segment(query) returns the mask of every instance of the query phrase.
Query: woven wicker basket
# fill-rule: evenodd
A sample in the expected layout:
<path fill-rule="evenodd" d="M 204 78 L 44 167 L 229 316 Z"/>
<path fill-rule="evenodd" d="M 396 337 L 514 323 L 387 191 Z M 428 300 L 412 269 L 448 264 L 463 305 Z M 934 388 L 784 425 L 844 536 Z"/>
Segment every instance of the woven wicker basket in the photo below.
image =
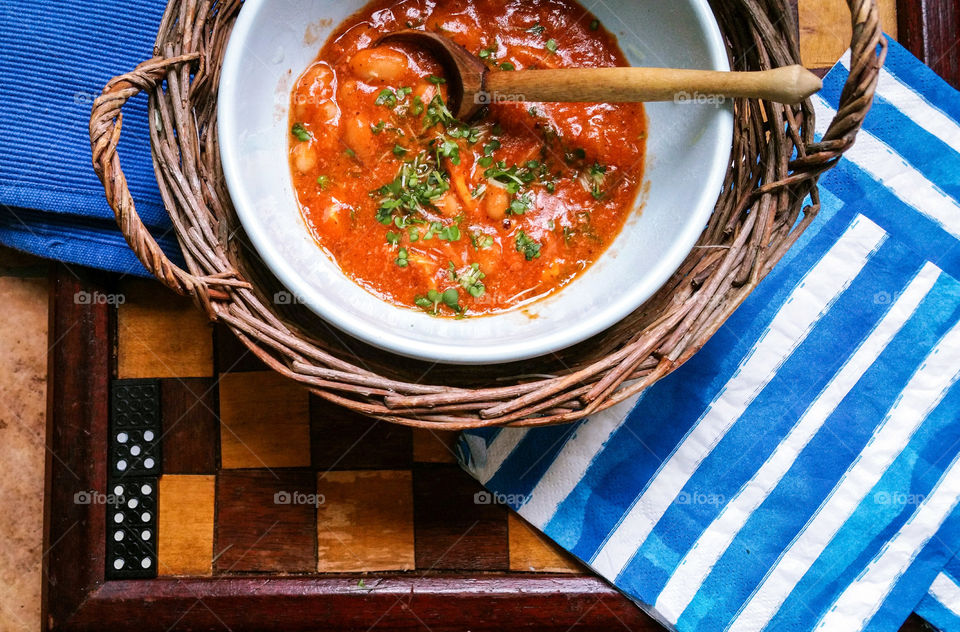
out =
<path fill-rule="evenodd" d="M 241 1 L 170 0 L 155 43 L 154 58 L 109 82 L 93 106 L 90 125 L 93 162 L 124 235 L 146 268 L 172 290 L 191 297 L 213 319 L 223 321 L 267 366 L 303 384 L 323 398 L 374 417 L 412 426 L 452 429 L 504 425 L 542 425 L 573 421 L 622 401 L 671 372 L 699 350 L 791 246 L 818 212 L 817 178 L 851 146 L 869 108 L 886 51 L 875 0 L 849 0 L 853 21 L 851 69 L 836 117 L 820 143 L 814 143 L 814 112 L 809 101 L 793 107 L 751 100 L 737 100 L 731 163 L 717 206 L 695 249 L 668 283 L 640 309 L 614 327 L 585 342 L 555 354 L 513 364 L 471 368 L 423 363 L 388 354 L 345 336 L 299 305 L 280 306 L 270 299 L 281 287 L 252 249 L 233 211 L 220 165 L 216 122 L 217 90 L 223 53 Z M 149 93 L 152 151 L 159 187 L 186 258 L 187 271 L 167 260 L 137 215 L 116 151 L 121 129 L 121 107 L 141 90 Z M 756 70 L 800 63 L 793 15 L 785 0 L 711 0 L 736 70 Z M 809 194 L 813 205 L 802 207 Z"/>

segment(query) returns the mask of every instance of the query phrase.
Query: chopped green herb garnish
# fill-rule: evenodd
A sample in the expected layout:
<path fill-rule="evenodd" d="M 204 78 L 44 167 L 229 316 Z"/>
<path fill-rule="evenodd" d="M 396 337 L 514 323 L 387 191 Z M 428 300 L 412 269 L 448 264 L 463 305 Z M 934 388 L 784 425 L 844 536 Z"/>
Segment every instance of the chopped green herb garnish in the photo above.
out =
<path fill-rule="evenodd" d="M 418 223 L 422 223 L 422 220 L 412 215 L 399 215 L 393 217 L 393 223 L 398 229 L 402 230 L 406 228 L 411 224 Z"/>
<path fill-rule="evenodd" d="M 529 195 L 525 194 L 512 199 L 510 205 L 507 210 L 507 214 L 522 215 L 528 210 L 532 208 L 533 202 Z"/>
<path fill-rule="evenodd" d="M 468 294 L 477 299 L 485 293 L 485 287 L 482 281 L 486 275 L 481 271 L 478 263 L 474 263 L 457 272 L 454 265 L 451 261 L 449 264 L 451 280 L 457 282 Z"/>
<path fill-rule="evenodd" d="M 406 248 L 400 247 L 397 258 L 395 260 L 396 266 L 403 268 L 408 266 L 408 252 Z"/>
<path fill-rule="evenodd" d="M 299 141 L 304 142 L 308 141 L 312 138 L 312 134 L 304 127 L 302 123 L 297 122 L 292 125 L 291 132 Z"/>
<path fill-rule="evenodd" d="M 448 140 L 444 140 L 437 145 L 437 149 L 439 156 L 447 157 L 455 165 L 459 165 L 461 162 L 459 151 L 459 145 L 455 142 Z"/>
<path fill-rule="evenodd" d="M 478 53 L 479 58 L 484 59 L 494 59 L 498 48 L 497 46 L 492 46 L 487 48 L 481 49 Z"/>
<path fill-rule="evenodd" d="M 410 227 L 408 230 L 408 235 L 410 242 L 414 242 L 418 241 L 420 236 L 419 231 L 416 227 Z"/>
<path fill-rule="evenodd" d="M 515 70 L 515 66 L 513 63 L 509 62 L 504 62 L 499 65 L 501 70 L 506 71 L 513 71 Z"/>
<path fill-rule="evenodd" d="M 590 190 L 593 197 L 598 200 L 604 198 L 604 192 L 600 189 L 604 183 L 607 170 L 607 166 L 595 162 L 589 169 L 589 176 Z"/>
<path fill-rule="evenodd" d="M 494 244 L 494 237 L 480 233 L 473 233 L 470 237 L 473 247 L 477 250 L 482 250 L 491 248 Z"/>
<path fill-rule="evenodd" d="M 521 167 L 514 165 L 508 168 L 504 161 L 499 161 L 496 165 L 486 169 L 484 173 L 486 177 L 495 179 L 505 185 L 509 194 L 517 194 L 521 188 L 534 182 L 539 179 L 544 181 L 547 176 L 546 169 L 546 165 L 538 162 L 538 167 L 534 168 L 530 168 L 529 166 Z"/>
<path fill-rule="evenodd" d="M 393 149 L 392 152 L 395 156 L 402 156 L 409 152 L 407 149 L 396 143 Z"/>
<path fill-rule="evenodd" d="M 448 226 L 444 226 L 439 222 L 432 222 L 423 236 L 423 240 L 431 240 L 435 236 L 442 240 L 451 241 L 458 241 L 461 236 L 459 227 L 455 224 Z"/>
<path fill-rule="evenodd" d="M 444 173 L 437 170 L 436 165 L 432 164 L 433 156 L 429 153 L 424 153 L 403 165 L 394 180 L 378 189 L 373 195 L 380 194 L 380 205 L 377 211 L 376 219 L 382 223 L 388 225 L 402 218 L 393 215 L 399 211 L 406 217 L 419 212 L 426 206 L 432 206 L 433 202 L 449 190 L 450 186 Z M 408 221 L 423 221 L 415 216 Z M 401 228 L 406 227 L 407 219 L 401 222 Z"/>
<path fill-rule="evenodd" d="M 441 239 L 448 241 L 457 241 L 460 239 L 461 235 L 459 227 L 455 225 L 445 226 L 439 233 L 438 236 Z"/>
<path fill-rule="evenodd" d="M 471 191 L 471 197 L 474 199 L 478 199 L 482 197 L 486 192 L 487 188 L 487 184 L 482 184 L 477 187 Z"/>
<path fill-rule="evenodd" d="M 446 79 L 432 75 L 427 78 L 429 82 L 434 85 L 440 85 L 446 83 Z"/>
<path fill-rule="evenodd" d="M 442 123 L 445 126 L 451 126 L 457 122 L 455 118 L 448 108 L 440 95 L 435 95 L 428 106 L 425 117 L 426 128 L 432 127 L 438 123 Z"/>
<path fill-rule="evenodd" d="M 400 241 L 401 237 L 400 235 L 392 231 L 388 231 L 386 234 L 386 241 L 391 245 L 398 245 Z"/>
<path fill-rule="evenodd" d="M 453 138 L 462 138 L 472 145 L 479 141 L 482 132 L 481 128 L 464 126 L 462 127 L 454 127 L 447 130 L 447 135 Z"/>
<path fill-rule="evenodd" d="M 590 30 L 597 31 L 600 25 L 599 20 L 595 19 L 593 20 L 592 20 L 589 26 Z"/>
<path fill-rule="evenodd" d="M 540 257 L 541 244 L 528 237 L 524 231 L 520 229 L 515 238 L 516 250 L 525 256 L 526 260 L 529 261 Z"/>
<path fill-rule="evenodd" d="M 558 49 L 558 45 L 555 39 L 550 38 L 545 44 L 545 48 L 551 53 L 556 53 Z"/>
<path fill-rule="evenodd" d="M 414 300 L 415 305 L 427 311 L 432 314 L 436 314 L 436 304 L 427 297 L 417 295 Z"/>
<path fill-rule="evenodd" d="M 488 143 L 484 145 L 483 150 L 485 156 L 491 156 L 494 152 L 502 147 L 501 141 L 494 139 Z"/>
<path fill-rule="evenodd" d="M 317 182 L 321 189 L 322 190 L 326 189 L 326 188 L 330 183 L 330 178 L 325 175 L 321 175 L 317 177 Z"/>
<path fill-rule="evenodd" d="M 493 158 L 489 156 L 480 158 L 477 162 L 480 166 L 485 168 L 490 167 L 493 163 Z"/>
<path fill-rule="evenodd" d="M 459 304 L 459 292 L 454 288 L 450 288 L 443 292 L 442 297 L 443 303 L 454 311 L 458 313 L 462 311 L 462 308 Z"/>
<path fill-rule="evenodd" d="M 386 125 L 385 121 L 380 121 L 375 125 L 371 124 L 370 127 L 372 133 L 376 135 L 381 133 L 384 129 Z"/>
<path fill-rule="evenodd" d="M 349 147 L 345 149 L 344 153 L 349 157 L 354 159 L 357 157 L 356 153 L 353 149 Z"/>
<path fill-rule="evenodd" d="M 531 106 L 528 110 L 529 115 L 533 117 L 538 117 L 539 113 L 536 107 Z"/>
<path fill-rule="evenodd" d="M 381 90 L 374 103 L 379 106 L 387 105 L 386 106 L 394 109 L 398 102 L 396 94 L 392 89 L 386 88 Z"/>
<path fill-rule="evenodd" d="M 527 28 L 527 32 L 537 35 L 542 35 L 546 29 L 538 21 L 535 25 L 528 29 Z"/>
<path fill-rule="evenodd" d="M 423 102 L 420 96 L 414 96 L 413 101 L 411 105 L 409 110 L 412 115 L 418 116 L 423 113 L 425 107 Z"/>
<path fill-rule="evenodd" d="M 399 102 L 396 94 L 391 88 L 386 88 L 381 90 L 374 103 L 378 106 L 385 106 L 391 109 L 395 108 Z"/>
<path fill-rule="evenodd" d="M 423 309 L 432 315 L 438 315 L 439 311 L 439 306 L 442 304 L 448 307 L 456 313 L 460 313 L 464 310 L 459 304 L 459 293 L 455 288 L 451 288 L 441 293 L 434 289 L 429 290 L 425 296 L 421 295 L 416 296 L 414 301 L 415 305 Z"/>

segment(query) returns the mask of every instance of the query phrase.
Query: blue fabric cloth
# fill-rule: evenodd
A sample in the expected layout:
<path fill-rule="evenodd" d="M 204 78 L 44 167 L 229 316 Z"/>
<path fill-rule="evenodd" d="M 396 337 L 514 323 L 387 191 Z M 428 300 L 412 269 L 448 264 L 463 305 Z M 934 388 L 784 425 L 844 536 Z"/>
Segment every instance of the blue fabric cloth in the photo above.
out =
<path fill-rule="evenodd" d="M 893 43 L 880 83 L 877 101 L 854 148 L 840 165 L 821 180 L 821 215 L 781 263 L 691 361 L 635 398 L 569 427 L 467 431 L 459 442 L 462 465 L 501 501 L 614 584 L 663 623 L 677 630 L 895 631 L 915 607 L 949 629 L 959 629 L 947 613 L 960 613 L 960 587 L 944 567 L 960 543 L 960 309 L 960 158 L 960 101 L 956 93 L 902 48 Z M 833 69 L 816 101 L 820 136 L 833 116 L 849 67 L 848 57 Z"/>
<path fill-rule="evenodd" d="M 92 102 L 110 78 L 133 69 L 137 64 L 151 57 L 153 42 L 166 4 L 161 0 L 61 0 L 50 2 L 6 0 L 0 3 L 0 213 L 0 243 L 47 257 L 123 273 L 146 275 L 120 233 L 91 164 L 88 123 Z M 124 109 L 123 132 L 118 150 L 139 214 L 166 252 L 179 261 L 183 261 L 155 183 L 147 124 L 146 96 L 140 94 Z"/>

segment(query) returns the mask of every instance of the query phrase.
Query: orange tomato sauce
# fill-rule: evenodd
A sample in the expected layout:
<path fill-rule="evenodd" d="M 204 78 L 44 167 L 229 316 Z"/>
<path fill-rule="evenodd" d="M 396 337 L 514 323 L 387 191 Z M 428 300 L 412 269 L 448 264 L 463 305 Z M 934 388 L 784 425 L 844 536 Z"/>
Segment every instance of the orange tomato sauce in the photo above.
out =
<path fill-rule="evenodd" d="M 372 46 L 382 34 L 410 27 L 440 32 L 479 56 L 495 73 L 527 69 L 627 65 L 614 37 L 574 0 L 377 0 L 343 23 L 322 48 L 318 58 L 297 81 L 291 95 L 289 159 L 294 186 L 304 219 L 319 244 L 351 279 L 383 300 L 440 316 L 464 316 L 494 313 L 539 299 L 566 285 L 598 258 L 619 233 L 634 204 L 642 180 L 647 120 L 641 104 L 492 103 L 474 122 L 455 121 L 446 107 L 446 89 L 440 65 L 425 52 L 403 45 Z"/>

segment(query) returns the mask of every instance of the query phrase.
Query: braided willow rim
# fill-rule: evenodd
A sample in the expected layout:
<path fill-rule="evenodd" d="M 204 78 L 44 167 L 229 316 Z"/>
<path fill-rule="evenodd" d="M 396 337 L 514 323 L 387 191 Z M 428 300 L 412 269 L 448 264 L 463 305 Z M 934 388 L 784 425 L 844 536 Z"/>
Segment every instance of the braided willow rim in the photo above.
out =
<path fill-rule="evenodd" d="M 502 425 L 531 426 L 574 421 L 625 400 L 671 372 L 698 351 L 808 227 L 820 208 L 816 181 L 853 143 L 871 103 L 886 50 L 875 0 L 849 0 L 853 25 L 850 72 L 836 116 L 820 143 L 814 143 L 814 114 L 810 101 L 792 107 L 752 100 L 737 100 L 731 162 L 715 212 L 692 253 L 657 295 L 621 323 L 583 343 L 552 355 L 507 365 L 470 367 L 430 364 L 394 356 L 347 337 L 299 305 L 277 305 L 271 298 L 282 288 L 249 245 L 231 205 L 219 159 L 216 121 L 217 89 L 224 50 L 242 1 L 170 0 L 159 30 L 152 59 L 109 82 L 93 105 L 90 128 L 93 162 L 125 237 L 148 271 L 178 293 L 191 296 L 211 319 L 223 321 L 267 366 L 301 383 L 321 397 L 373 417 L 406 425 L 450 430 Z M 187 271 L 168 261 L 137 215 L 116 150 L 121 130 L 123 104 L 143 90 L 149 94 L 152 152 L 159 187 L 186 259 Z M 711 0 L 736 70 L 763 70 L 800 62 L 793 15 L 785 0 Z"/>

